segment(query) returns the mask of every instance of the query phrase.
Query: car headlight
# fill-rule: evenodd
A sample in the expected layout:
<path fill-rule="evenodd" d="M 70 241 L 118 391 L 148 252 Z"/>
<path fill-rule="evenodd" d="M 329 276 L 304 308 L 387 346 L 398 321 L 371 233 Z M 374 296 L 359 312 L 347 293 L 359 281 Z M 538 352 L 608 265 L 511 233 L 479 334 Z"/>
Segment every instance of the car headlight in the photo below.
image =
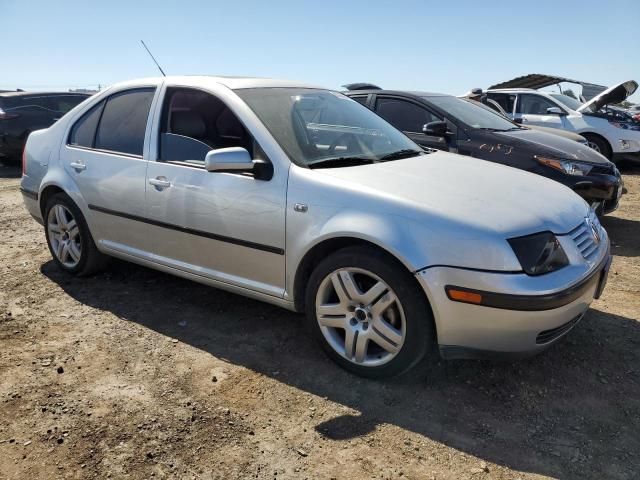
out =
<path fill-rule="evenodd" d="M 584 176 L 588 175 L 593 167 L 591 164 L 549 157 L 539 156 L 535 156 L 536 161 L 542 164 L 561 171 L 564 173 L 571 175 Z"/>
<path fill-rule="evenodd" d="M 542 232 L 536 234 L 509 239 L 508 241 L 525 272 L 530 275 L 539 275 L 557 270 L 569 264 L 568 259 L 561 245 L 555 235 L 550 232 Z"/>

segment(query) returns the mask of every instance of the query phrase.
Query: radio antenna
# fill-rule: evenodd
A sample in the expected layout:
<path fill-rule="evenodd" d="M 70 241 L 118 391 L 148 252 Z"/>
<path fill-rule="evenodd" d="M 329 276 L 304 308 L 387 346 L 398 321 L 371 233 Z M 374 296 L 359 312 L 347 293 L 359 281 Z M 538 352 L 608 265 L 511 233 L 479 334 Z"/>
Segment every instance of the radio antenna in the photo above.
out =
<path fill-rule="evenodd" d="M 148 48 L 143 40 L 140 40 L 143 46 L 146 50 L 164 77 L 166 77 L 166 75 L 165 73 L 158 63 L 153 55 Z"/>

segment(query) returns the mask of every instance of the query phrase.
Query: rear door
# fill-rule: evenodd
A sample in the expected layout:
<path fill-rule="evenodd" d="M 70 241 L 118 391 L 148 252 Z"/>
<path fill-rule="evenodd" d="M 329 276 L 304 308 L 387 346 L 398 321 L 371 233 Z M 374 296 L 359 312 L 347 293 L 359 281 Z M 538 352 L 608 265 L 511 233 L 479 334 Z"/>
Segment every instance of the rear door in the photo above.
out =
<path fill-rule="evenodd" d="M 449 150 L 449 144 L 445 137 L 426 135 L 423 131 L 423 127 L 430 122 L 440 121 L 444 120 L 432 112 L 423 105 L 409 100 L 397 97 L 384 95 L 376 95 L 374 111 L 380 116 L 397 128 L 402 131 L 415 142 L 423 146 L 443 150 Z"/>
<path fill-rule="evenodd" d="M 146 190 L 146 210 L 150 225 L 149 235 L 153 240 L 154 261 L 176 269 L 282 298 L 285 281 L 285 217 L 287 170 L 275 168 L 272 179 L 259 179 L 248 173 L 207 172 L 204 167 L 205 156 L 210 150 L 229 147 L 246 148 L 254 159 L 269 160 L 244 124 L 224 99 L 225 92 L 217 95 L 201 90 L 184 87 L 169 87 L 164 95 L 158 129 L 154 131 L 154 140 L 158 147 L 157 159 L 149 162 Z"/>
<path fill-rule="evenodd" d="M 133 254 L 138 250 L 145 251 L 150 248 L 150 239 L 144 223 L 145 205 L 145 179 L 147 162 L 143 156 L 146 130 L 155 87 L 144 87 L 117 92 L 100 102 L 82 115 L 71 127 L 66 144 L 62 147 L 61 156 L 65 169 L 76 184 L 89 209 L 88 221 L 95 239 L 105 247 L 122 253 Z"/>
<path fill-rule="evenodd" d="M 547 109 L 554 108 L 559 108 L 565 114 L 567 113 L 565 109 L 556 103 L 542 95 L 531 93 L 526 93 L 522 94 L 518 94 L 515 109 L 515 119 L 521 119 L 522 125 L 536 125 L 554 128 L 564 128 L 563 123 L 563 115 L 555 113 L 550 113 Z"/>

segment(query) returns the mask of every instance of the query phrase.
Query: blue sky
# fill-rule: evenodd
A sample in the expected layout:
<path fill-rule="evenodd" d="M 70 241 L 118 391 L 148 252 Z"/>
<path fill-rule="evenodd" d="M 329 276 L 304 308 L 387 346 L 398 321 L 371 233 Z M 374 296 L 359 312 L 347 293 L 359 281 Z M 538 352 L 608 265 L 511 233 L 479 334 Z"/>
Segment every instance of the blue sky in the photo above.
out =
<path fill-rule="evenodd" d="M 299 80 L 333 88 L 355 81 L 370 81 L 385 88 L 425 90 L 456 94 L 528 73 L 547 73 L 607 85 L 632 78 L 640 81 L 640 0 L 580 1 L 576 0 L 524 2 L 502 1 L 363 1 L 359 0 L 273 1 L 201 1 L 185 0 L 167 2 L 142 0 L 78 1 L 0 0 L 0 87 L 33 89 L 46 88 L 86 87 L 157 74 L 157 70 L 138 41 L 143 38 L 168 74 L 214 74 L 263 76 Z M 640 102 L 640 92 L 631 99 Z"/>

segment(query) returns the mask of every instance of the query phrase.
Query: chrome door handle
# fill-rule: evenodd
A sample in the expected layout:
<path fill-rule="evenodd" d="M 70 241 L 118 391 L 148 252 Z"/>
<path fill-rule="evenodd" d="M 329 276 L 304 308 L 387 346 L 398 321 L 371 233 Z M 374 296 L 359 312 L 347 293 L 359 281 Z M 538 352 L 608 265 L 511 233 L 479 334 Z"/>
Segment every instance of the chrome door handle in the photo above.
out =
<path fill-rule="evenodd" d="M 85 170 L 86 170 L 86 165 L 83 163 L 75 162 L 71 162 L 70 165 L 72 168 L 79 172 Z"/>
<path fill-rule="evenodd" d="M 167 180 L 166 181 L 166 177 L 155 177 L 157 178 L 152 178 L 148 180 L 148 183 L 158 188 L 158 189 L 162 189 L 167 188 L 171 186 L 171 182 Z"/>

